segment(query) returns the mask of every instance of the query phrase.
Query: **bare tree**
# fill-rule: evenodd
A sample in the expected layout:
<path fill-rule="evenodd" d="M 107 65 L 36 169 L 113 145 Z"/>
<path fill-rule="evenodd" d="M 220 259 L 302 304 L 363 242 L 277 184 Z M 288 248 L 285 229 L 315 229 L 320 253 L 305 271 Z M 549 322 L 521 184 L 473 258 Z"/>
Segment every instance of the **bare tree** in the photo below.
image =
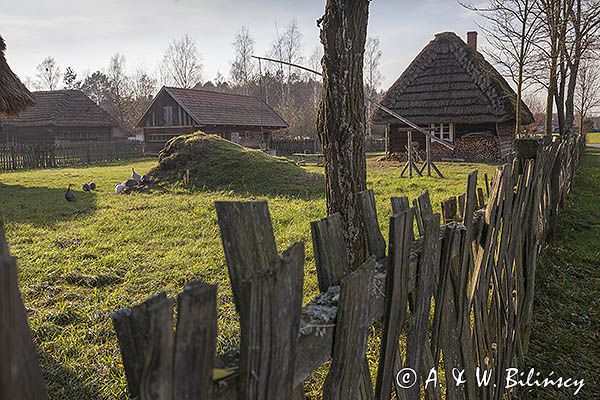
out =
<path fill-rule="evenodd" d="M 248 27 L 244 26 L 240 30 L 236 35 L 233 44 L 235 54 L 235 58 L 231 65 L 231 77 L 232 83 L 242 88 L 243 94 L 248 94 L 249 85 L 255 75 L 256 64 L 252 56 L 254 52 L 255 41 L 250 34 Z"/>
<path fill-rule="evenodd" d="M 584 122 L 586 117 L 588 117 L 593 110 L 600 107 L 600 63 L 594 59 L 589 58 L 582 61 L 580 67 L 579 78 L 577 81 L 577 85 L 575 95 L 575 108 L 580 117 L 580 133 L 584 133 Z"/>
<path fill-rule="evenodd" d="M 530 80 L 530 76 L 526 74 L 526 67 L 534 60 L 534 44 L 541 27 L 537 12 L 537 0 L 488 0 L 488 5 L 480 6 L 459 2 L 466 8 L 475 12 L 485 20 L 486 24 L 479 25 L 492 49 L 486 52 L 487 56 L 500 68 L 504 75 L 508 76 L 515 83 L 517 97 L 515 107 L 515 133 L 520 135 L 522 114 L 521 103 L 523 92 Z"/>
<path fill-rule="evenodd" d="M 371 125 L 369 121 L 372 111 L 373 106 L 372 102 L 377 100 L 376 98 L 383 78 L 379 68 L 382 52 L 380 49 L 380 42 L 379 38 L 368 38 L 366 44 L 364 58 L 364 77 L 365 93 L 367 108 L 367 135 L 371 137 Z"/>
<path fill-rule="evenodd" d="M 43 90 L 57 90 L 60 82 L 62 74 L 61 69 L 57 64 L 55 59 L 52 57 L 46 57 L 37 67 L 37 75 L 36 73 L 37 80 L 35 84 L 36 88 Z"/>
<path fill-rule="evenodd" d="M 164 55 L 161 70 L 165 83 L 174 85 L 183 88 L 191 88 L 201 81 L 203 67 L 201 61 L 201 56 L 197 49 L 196 42 L 187 34 L 182 38 L 174 41 L 170 43 Z"/>
<path fill-rule="evenodd" d="M 77 82 L 77 74 L 71 67 L 67 67 L 64 74 L 63 79 L 63 84 L 65 89 L 78 89 L 81 82 Z"/>
<path fill-rule="evenodd" d="M 600 42 L 600 0 L 539 0 L 539 12 L 543 27 L 545 40 L 536 41 L 539 57 L 543 65 L 547 65 L 547 111 L 546 126 L 547 130 L 551 126 L 553 106 L 555 105 L 559 123 L 559 130 L 561 134 L 573 133 L 575 102 L 575 96 L 581 61 L 590 56 L 590 52 L 597 50 Z"/>
<path fill-rule="evenodd" d="M 292 20 L 287 27 L 284 33 L 280 36 L 277 30 L 277 36 L 272 45 L 270 53 L 272 57 L 290 64 L 299 64 L 303 61 L 302 48 L 302 35 L 300 31 L 296 20 Z M 295 78 L 300 78 L 293 66 L 289 65 L 285 68 L 283 64 L 279 64 L 276 71 L 277 77 L 280 81 L 281 95 L 281 102 L 284 107 L 290 107 L 290 88 Z"/>
<path fill-rule="evenodd" d="M 367 257 L 366 240 L 362 226 L 360 210 L 357 206 L 355 194 L 366 189 L 365 129 L 365 114 L 363 72 L 363 61 L 367 31 L 370 0 L 327 0 L 325 14 L 322 18 L 320 38 L 324 48 L 323 64 L 323 91 L 318 121 L 318 134 L 322 145 L 325 162 L 325 178 L 327 209 L 329 214 L 338 213 L 342 216 L 346 243 L 351 265 L 356 268 Z"/>

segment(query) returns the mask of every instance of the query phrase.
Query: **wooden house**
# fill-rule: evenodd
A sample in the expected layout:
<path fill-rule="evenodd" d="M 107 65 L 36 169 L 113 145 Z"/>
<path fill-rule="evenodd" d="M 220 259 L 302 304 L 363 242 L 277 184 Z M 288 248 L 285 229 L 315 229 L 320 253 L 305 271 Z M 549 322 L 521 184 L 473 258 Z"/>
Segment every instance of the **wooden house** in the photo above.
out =
<path fill-rule="evenodd" d="M 257 97 L 194 89 L 185 89 L 169 87 L 163 87 L 156 96 L 148 109 L 139 120 L 137 127 L 143 131 L 146 152 L 155 153 L 161 150 L 167 141 L 174 137 L 200 130 L 206 133 L 216 134 L 247 147 L 258 148 L 268 143 L 273 131 L 288 128 L 287 123 L 265 102 Z"/>
<path fill-rule="evenodd" d="M 477 32 L 469 32 L 466 43 L 453 32 L 439 33 L 417 56 L 385 94 L 381 104 L 423 128 L 427 129 L 440 139 L 453 143 L 456 149 L 452 151 L 434 141 L 432 153 L 437 158 L 459 158 L 471 161 L 495 161 L 506 157 L 512 150 L 512 145 L 515 134 L 515 114 L 516 94 L 499 72 L 477 51 Z M 373 123 L 386 125 L 388 130 L 388 152 L 393 153 L 405 153 L 407 144 L 407 131 L 411 129 L 390 115 L 378 109 L 372 116 Z M 535 120 L 525 104 L 521 102 L 522 112 L 521 124 L 530 124 Z M 412 134 L 412 142 L 418 142 L 421 149 L 425 148 L 425 136 L 417 132 Z"/>
<path fill-rule="evenodd" d="M 75 90 L 55 90 L 53 91 L 40 91 L 32 92 L 35 104 L 17 115 L 0 117 L 3 128 L 3 136 L 0 140 L 6 143 L 18 144 L 23 143 L 63 143 L 101 141 L 108 141 L 113 138 L 116 128 L 116 124 L 109 115 L 82 92 Z"/>
<path fill-rule="evenodd" d="M 0 115 L 16 115 L 34 104 L 34 100 L 32 95 L 19 79 L 13 72 L 8 65 L 5 58 L 6 44 L 0 35 Z M 2 135 L 2 129 L 0 123 L 0 135 Z"/>

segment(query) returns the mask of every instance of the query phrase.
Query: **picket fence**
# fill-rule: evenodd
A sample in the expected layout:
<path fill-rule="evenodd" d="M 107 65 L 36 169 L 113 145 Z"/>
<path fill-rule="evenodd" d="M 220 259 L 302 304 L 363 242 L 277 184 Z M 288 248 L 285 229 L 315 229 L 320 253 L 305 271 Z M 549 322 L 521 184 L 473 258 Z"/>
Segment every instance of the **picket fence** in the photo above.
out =
<path fill-rule="evenodd" d="M 0 145 L 0 170 L 7 170 L 30 169 L 59 167 L 98 162 L 105 162 L 129 159 L 143 156 L 143 147 L 141 142 L 127 141 L 98 142 L 62 143 L 17 144 L 13 145 Z"/>
<path fill-rule="evenodd" d="M 478 180 L 478 171 L 469 173 L 465 194 L 443 201 L 441 215 L 433 212 L 427 190 L 411 203 L 407 197 L 393 197 L 388 244 L 379 229 L 374 195 L 371 190 L 355 194 L 362 213 L 370 257 L 357 269 L 351 270 L 344 244 L 341 219 L 338 213 L 311 224 L 320 295 L 303 307 L 304 243 L 295 244 L 278 255 L 267 202 L 216 202 L 216 209 L 235 305 L 240 317 L 241 334 L 239 348 L 217 357 L 217 287 L 200 282 L 190 282 L 176 300 L 161 293 L 141 304 L 111 313 L 120 347 L 131 399 L 302 399 L 304 381 L 326 361 L 332 360 L 322 391 L 323 399 L 420 399 L 503 399 L 508 394 L 502 384 L 505 368 L 523 365 L 531 329 L 537 257 L 555 228 L 557 211 L 564 206 L 585 144 L 581 137 L 572 136 L 544 141 L 524 140 L 517 144 L 517 158 L 496 170 L 492 179 Z M 10 255 L 0 228 L 0 357 L 0 398 L 42 399 L 46 396 L 16 281 L 16 263 Z M 377 321 L 381 322 L 381 345 L 376 380 L 373 385 L 367 365 L 366 350 L 369 326 Z M 467 378 L 478 367 L 495 371 L 490 385 L 479 387 L 473 378 L 456 387 L 449 380 L 454 369 L 464 370 Z M 431 371 L 437 371 L 444 386 L 423 386 Z"/>

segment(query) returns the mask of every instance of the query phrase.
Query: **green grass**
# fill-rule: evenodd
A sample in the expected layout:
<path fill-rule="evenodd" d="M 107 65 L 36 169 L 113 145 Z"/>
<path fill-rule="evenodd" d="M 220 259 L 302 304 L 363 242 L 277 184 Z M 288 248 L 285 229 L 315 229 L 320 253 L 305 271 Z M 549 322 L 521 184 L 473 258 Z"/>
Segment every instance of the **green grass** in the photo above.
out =
<path fill-rule="evenodd" d="M 590 143 L 600 143 L 600 132 L 596 132 L 594 133 L 588 133 L 587 136 L 587 142 Z"/>
<path fill-rule="evenodd" d="M 0 173 L 0 215 L 7 223 L 7 233 L 12 253 L 17 256 L 20 269 L 20 285 L 51 398 L 77 400 L 124 398 L 126 384 L 117 341 L 107 313 L 114 310 L 139 303 L 157 292 L 164 291 L 175 297 L 187 282 L 196 278 L 219 285 L 219 328 L 218 351 L 222 352 L 238 342 L 239 326 L 232 300 L 213 202 L 217 200 L 268 199 L 279 251 L 298 241 L 307 241 L 305 302 L 317 293 L 317 285 L 309 222 L 326 216 L 325 201 L 322 186 L 304 188 L 309 192 L 315 191 L 311 196 L 265 195 L 235 191 L 188 191 L 178 187 L 128 195 L 113 194 L 114 185 L 128 177 L 132 166 L 142 174 L 156 165 L 156 160 L 147 159 L 128 163 L 99 166 Z M 386 238 L 391 207 L 389 201 L 390 196 L 407 195 L 412 199 L 429 187 L 434 209 L 439 210 L 439 201 L 464 191 L 468 172 L 476 168 L 491 175 L 495 167 L 481 164 L 437 164 L 448 179 L 422 178 L 408 179 L 399 177 L 402 165 L 398 163 L 379 163 L 371 156 L 368 162 L 368 186 L 375 190 L 380 221 Z M 98 191 L 90 194 L 78 191 L 76 203 L 67 203 L 62 194 L 70 182 L 78 187 L 91 179 L 98 183 Z M 377 352 L 376 343 L 370 343 L 370 357 L 374 362 Z M 310 166 L 308 171 L 322 176 L 322 167 Z M 282 193 L 275 187 L 267 188 L 264 193 Z M 317 389 L 315 383 L 307 389 L 314 396 Z"/>
<path fill-rule="evenodd" d="M 600 183 L 600 152 L 591 150 L 584 157 L 569 198 L 568 207 L 559 214 L 555 238 L 543 254 L 537 269 L 533 327 L 528 362 L 545 376 L 552 371 L 565 378 L 585 379 L 585 385 L 577 397 L 583 399 L 600 399 L 600 382 L 598 373 L 600 369 L 600 205 L 598 198 Z M 523 394 L 522 399 L 570 399 L 574 398 L 572 389 L 549 388 L 530 390 Z"/>

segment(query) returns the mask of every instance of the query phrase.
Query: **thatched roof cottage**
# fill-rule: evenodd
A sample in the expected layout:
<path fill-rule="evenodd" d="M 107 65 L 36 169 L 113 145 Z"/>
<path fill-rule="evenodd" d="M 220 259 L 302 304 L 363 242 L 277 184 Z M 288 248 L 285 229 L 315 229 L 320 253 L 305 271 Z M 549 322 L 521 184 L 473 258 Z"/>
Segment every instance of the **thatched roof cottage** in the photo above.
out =
<path fill-rule="evenodd" d="M 117 130 L 117 125 L 110 115 L 79 90 L 55 90 L 51 91 L 34 91 L 32 94 L 36 104 L 28 108 L 17 116 L 0 116 L 0 122 L 4 127 L 4 140 L 10 143 L 62 143 L 108 141 L 115 137 Z"/>
<path fill-rule="evenodd" d="M 10 115 L 15 115 L 34 104 L 34 100 L 31 94 L 9 67 L 5 58 L 6 45 L 2 37 L 0 35 L 0 113 Z"/>
<path fill-rule="evenodd" d="M 501 159 L 511 152 L 514 135 L 516 94 L 500 74 L 477 50 L 477 32 L 468 32 L 467 44 L 454 33 L 447 32 L 439 34 L 423 49 L 386 93 L 381 104 L 418 125 L 431 131 L 439 138 L 454 143 L 455 150 L 451 151 L 434 142 L 433 151 L 436 158 L 460 158 L 472 161 L 489 161 Z M 372 116 L 373 123 L 388 125 L 388 151 L 394 153 L 406 152 L 408 126 L 378 109 Z M 522 103 L 522 124 L 531 124 L 534 118 L 526 105 Z M 419 142 L 422 149 L 425 145 L 425 136 L 419 133 L 414 133 L 411 140 Z"/>
<path fill-rule="evenodd" d="M 190 133 L 200 130 L 206 133 L 215 134 L 246 147 L 258 148 L 269 140 L 273 131 L 288 128 L 287 123 L 268 104 L 258 97 L 194 89 L 184 89 L 164 86 L 156 96 L 148 109 L 142 116 L 136 126 L 143 131 L 146 152 L 152 153 L 160 151 L 168 140 L 181 135 Z"/>

